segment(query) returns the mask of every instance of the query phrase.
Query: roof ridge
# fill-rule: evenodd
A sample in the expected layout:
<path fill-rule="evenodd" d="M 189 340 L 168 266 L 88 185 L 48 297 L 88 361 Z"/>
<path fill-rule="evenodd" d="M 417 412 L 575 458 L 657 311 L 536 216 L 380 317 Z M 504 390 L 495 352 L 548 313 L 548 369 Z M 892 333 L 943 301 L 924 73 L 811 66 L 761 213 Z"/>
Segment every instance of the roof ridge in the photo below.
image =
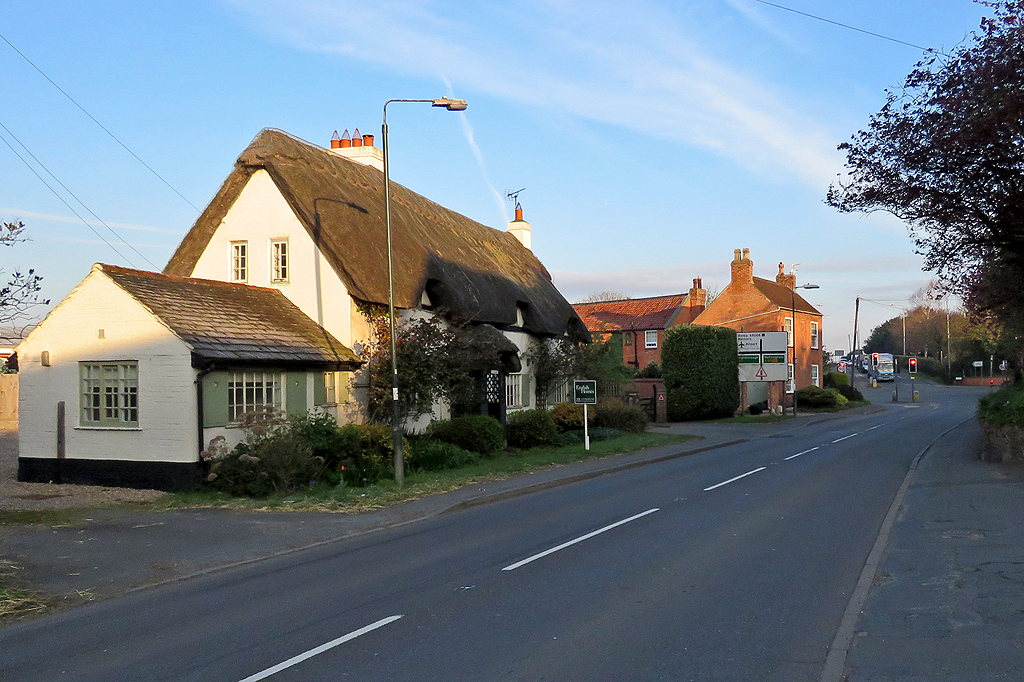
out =
<path fill-rule="evenodd" d="M 169 281 L 185 282 L 195 284 L 210 285 L 227 288 L 242 288 L 263 291 L 280 291 L 272 287 L 265 287 L 239 282 L 229 282 L 218 280 L 190 277 L 185 277 L 129 268 L 122 266 L 100 263 L 96 263 L 92 268 L 108 273 L 124 274 L 154 279 Z"/>

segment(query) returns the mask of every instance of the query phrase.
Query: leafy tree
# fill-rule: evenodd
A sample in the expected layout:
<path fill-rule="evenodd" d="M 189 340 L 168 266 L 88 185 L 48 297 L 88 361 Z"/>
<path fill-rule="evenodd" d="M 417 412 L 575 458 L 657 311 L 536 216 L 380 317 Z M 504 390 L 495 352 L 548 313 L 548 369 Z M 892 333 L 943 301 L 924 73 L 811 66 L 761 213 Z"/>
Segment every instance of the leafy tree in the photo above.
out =
<path fill-rule="evenodd" d="M 24 273 L 16 269 L 5 283 L 0 282 L 0 323 L 8 322 L 16 318 L 34 306 L 49 304 L 49 300 L 40 298 L 38 294 L 41 288 L 42 277 L 36 274 L 33 268 Z M 0 223 L 0 246 L 10 247 L 28 239 L 24 235 L 25 225 L 21 221 Z M 0 277 L 4 274 L 4 270 L 0 270 Z"/>
<path fill-rule="evenodd" d="M 1019 284 L 1024 278 L 1024 134 L 1024 0 L 982 1 L 992 12 L 971 40 L 946 56 L 933 53 L 916 65 L 901 88 L 890 90 L 883 108 L 870 119 L 870 125 L 838 148 L 846 152 L 849 178 L 830 187 L 826 202 L 843 212 L 887 211 L 907 222 L 928 270 L 936 272 L 947 289 L 963 296 L 971 311 L 1024 329 L 1024 289 Z"/>
<path fill-rule="evenodd" d="M 547 339 L 534 345 L 524 353 L 523 358 L 534 374 L 536 405 L 545 408 L 548 395 L 565 382 L 579 377 L 582 370 L 582 354 L 579 345 L 567 338 Z"/>
<path fill-rule="evenodd" d="M 599 302 L 623 300 L 631 298 L 631 297 L 622 292 L 609 290 L 598 292 L 593 292 L 582 299 L 579 303 L 595 303 Z"/>

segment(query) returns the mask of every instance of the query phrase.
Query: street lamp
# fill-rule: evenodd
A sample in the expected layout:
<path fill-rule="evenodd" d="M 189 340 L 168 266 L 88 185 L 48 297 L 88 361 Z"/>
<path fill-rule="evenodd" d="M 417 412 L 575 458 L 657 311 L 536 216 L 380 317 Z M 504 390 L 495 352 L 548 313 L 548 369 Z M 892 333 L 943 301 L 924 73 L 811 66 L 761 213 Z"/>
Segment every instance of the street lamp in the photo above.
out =
<path fill-rule="evenodd" d="M 390 196 L 388 131 L 387 122 L 387 106 L 394 102 L 412 102 L 429 103 L 435 107 L 442 107 L 450 111 L 464 111 L 467 107 L 467 101 L 443 97 L 435 99 L 391 99 L 385 102 L 383 109 L 382 131 L 384 176 L 385 180 L 385 200 L 387 247 L 390 346 L 392 366 L 393 441 L 395 483 L 401 486 L 404 479 L 404 464 L 402 448 L 402 426 L 400 422 L 399 396 L 396 345 L 396 322 L 394 302 L 394 280 L 392 246 L 392 234 Z"/>
<path fill-rule="evenodd" d="M 792 316 L 793 362 L 793 386 L 794 390 L 793 407 L 793 416 L 796 417 L 797 413 L 797 370 L 796 333 L 795 296 L 796 289 L 816 289 L 821 288 L 816 284 L 807 284 L 796 286 L 795 281 L 792 291 L 791 312 Z"/>

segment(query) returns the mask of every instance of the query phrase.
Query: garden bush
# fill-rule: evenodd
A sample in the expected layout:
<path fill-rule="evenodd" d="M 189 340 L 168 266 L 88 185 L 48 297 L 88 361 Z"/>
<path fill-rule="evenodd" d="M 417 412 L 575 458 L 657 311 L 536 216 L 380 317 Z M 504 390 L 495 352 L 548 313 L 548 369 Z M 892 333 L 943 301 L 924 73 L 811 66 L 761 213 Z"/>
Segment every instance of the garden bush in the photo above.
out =
<path fill-rule="evenodd" d="M 994 426 L 1024 426 L 1024 390 L 1014 385 L 985 395 L 979 399 L 978 410 L 978 418 L 982 423 Z"/>
<path fill-rule="evenodd" d="M 551 416 L 557 428 L 560 433 L 576 429 L 582 429 L 583 425 L 583 416 L 584 410 L 582 404 L 566 403 L 559 403 L 553 407 L 550 411 Z M 593 425 L 595 416 L 594 411 L 591 407 L 588 411 L 588 425 Z"/>
<path fill-rule="evenodd" d="M 827 372 L 824 377 L 824 388 L 840 388 L 843 386 L 850 386 L 850 381 L 848 375 L 843 372 L 834 371 L 830 372 Z"/>
<path fill-rule="evenodd" d="M 558 431 L 553 418 L 547 410 L 541 409 L 534 409 L 510 413 L 507 418 L 505 430 L 509 445 L 516 448 L 525 449 L 535 447 L 558 445 Z"/>
<path fill-rule="evenodd" d="M 860 391 L 851 385 L 837 387 L 838 391 L 849 401 L 864 401 L 864 396 Z"/>
<path fill-rule="evenodd" d="M 234 496 L 261 498 L 276 492 L 288 491 L 307 485 L 316 479 L 325 470 L 323 458 L 314 457 L 308 444 L 298 437 L 286 431 L 280 431 L 240 444 L 230 451 L 226 446 L 223 437 L 216 437 L 204 453 L 204 459 L 209 465 L 209 472 L 205 480 L 210 487 Z"/>
<path fill-rule="evenodd" d="M 331 470 L 336 469 L 341 458 L 346 455 L 346 441 L 341 433 L 335 417 L 327 411 L 315 410 L 288 419 L 287 428 L 294 435 L 308 444 L 314 456 L 322 457 L 326 467 Z"/>
<path fill-rule="evenodd" d="M 505 445 L 503 431 L 500 422 L 492 417 L 484 415 L 471 415 L 452 418 L 448 420 L 440 420 L 432 422 L 428 428 L 428 434 L 432 438 L 453 444 L 467 451 L 479 453 L 483 455 L 491 455 L 504 449 Z"/>
<path fill-rule="evenodd" d="M 662 378 L 662 367 L 653 361 L 647 365 L 636 373 L 636 378 Z"/>
<path fill-rule="evenodd" d="M 349 424 L 339 429 L 342 445 L 336 471 L 340 479 L 350 486 L 366 486 L 387 478 L 393 478 L 394 466 L 393 432 L 391 427 L 383 424 Z"/>
<path fill-rule="evenodd" d="M 620 400 L 613 398 L 604 398 L 599 401 L 594 410 L 596 414 L 594 426 L 616 429 L 628 433 L 639 433 L 645 431 L 648 423 L 648 416 L 640 407 L 627 405 Z"/>
<path fill-rule="evenodd" d="M 738 357 L 735 330 L 718 327 L 683 324 L 666 331 L 662 354 L 662 370 L 666 386 L 668 417 L 670 421 L 679 421 L 727 417 L 733 415 L 739 405 Z"/>
<path fill-rule="evenodd" d="M 849 400 L 844 396 L 840 393 L 839 389 L 831 387 L 824 389 L 835 397 L 837 402 L 837 406 L 842 406 L 848 404 Z"/>
<path fill-rule="evenodd" d="M 410 444 L 408 461 L 411 468 L 426 471 L 437 471 L 464 467 L 479 461 L 481 454 L 471 452 L 450 443 L 430 438 L 422 438 Z"/>
<path fill-rule="evenodd" d="M 799 406 L 807 408 L 831 408 L 837 406 L 837 397 L 826 390 L 815 386 L 808 386 L 798 390 L 795 395 Z"/>

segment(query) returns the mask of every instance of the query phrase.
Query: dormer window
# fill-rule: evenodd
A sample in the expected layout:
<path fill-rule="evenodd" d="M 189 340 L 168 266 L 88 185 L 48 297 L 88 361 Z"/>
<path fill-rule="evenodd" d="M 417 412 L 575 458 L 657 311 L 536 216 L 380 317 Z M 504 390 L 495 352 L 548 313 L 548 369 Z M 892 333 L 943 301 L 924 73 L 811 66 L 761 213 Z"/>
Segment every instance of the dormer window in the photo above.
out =
<path fill-rule="evenodd" d="M 424 309 L 429 310 L 433 308 L 433 306 L 428 293 L 425 289 L 422 293 L 420 303 L 420 307 Z"/>
<path fill-rule="evenodd" d="M 516 321 L 515 326 L 522 328 L 525 324 L 523 311 L 523 307 L 521 304 L 517 304 L 516 309 Z"/>

